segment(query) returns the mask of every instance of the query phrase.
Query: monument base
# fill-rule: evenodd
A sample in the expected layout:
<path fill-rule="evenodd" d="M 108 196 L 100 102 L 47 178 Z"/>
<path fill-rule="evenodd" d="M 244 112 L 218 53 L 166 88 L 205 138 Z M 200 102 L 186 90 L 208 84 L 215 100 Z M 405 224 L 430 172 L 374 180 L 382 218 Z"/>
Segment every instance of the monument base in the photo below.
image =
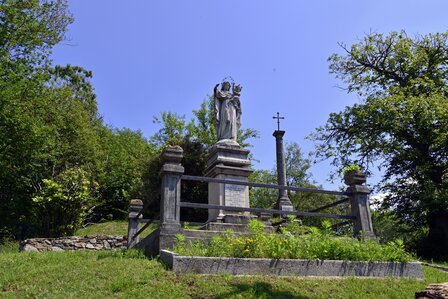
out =
<path fill-rule="evenodd" d="M 286 199 L 281 198 L 278 202 L 278 204 L 277 208 L 282 211 L 294 211 L 294 207 L 289 198 L 284 198 Z"/>
<path fill-rule="evenodd" d="M 213 146 L 210 152 L 207 165 L 208 169 L 206 175 L 207 177 L 245 182 L 248 182 L 248 176 L 253 172 L 250 161 L 248 157 L 250 151 L 240 147 L 237 143 L 233 141 L 222 140 Z M 239 207 L 249 207 L 249 191 L 248 186 L 231 184 L 215 183 L 209 183 L 208 202 L 212 204 Z M 239 224 L 247 223 L 250 218 L 249 213 L 245 212 L 238 213 L 222 210 L 209 210 L 209 216 L 208 220 L 211 222 L 234 223 Z"/>

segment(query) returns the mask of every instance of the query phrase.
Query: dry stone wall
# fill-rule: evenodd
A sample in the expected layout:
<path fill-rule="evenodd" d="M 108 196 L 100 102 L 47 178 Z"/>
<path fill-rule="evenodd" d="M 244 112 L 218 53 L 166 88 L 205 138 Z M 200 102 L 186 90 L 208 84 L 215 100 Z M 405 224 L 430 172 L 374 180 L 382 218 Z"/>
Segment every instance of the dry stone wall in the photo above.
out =
<path fill-rule="evenodd" d="M 20 251 L 30 251 L 34 252 L 53 251 L 80 250 L 100 250 L 121 249 L 125 249 L 127 246 L 127 240 L 126 236 L 91 236 L 87 237 L 73 236 L 72 237 L 54 238 L 37 238 L 24 240 L 20 245 Z"/>

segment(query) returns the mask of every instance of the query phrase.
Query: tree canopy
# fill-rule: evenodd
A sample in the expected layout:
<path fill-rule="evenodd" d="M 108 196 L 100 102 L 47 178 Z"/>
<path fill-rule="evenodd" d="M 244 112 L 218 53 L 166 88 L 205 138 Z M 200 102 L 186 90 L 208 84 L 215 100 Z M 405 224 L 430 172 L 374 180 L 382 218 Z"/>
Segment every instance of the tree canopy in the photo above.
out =
<path fill-rule="evenodd" d="M 143 195 L 144 175 L 153 151 L 151 145 L 140 133 L 124 129 L 116 130 L 104 125 L 98 110 L 95 92 L 90 80 L 93 73 L 78 66 L 53 66 L 51 56 L 53 46 L 64 40 L 68 25 L 73 21 L 66 0 L 34 0 L 26 1 L 6 0 L 0 2 L 0 240 L 6 236 L 21 238 L 32 236 L 55 236 L 72 233 L 85 219 L 95 206 L 97 216 L 89 218 L 120 217 L 125 215 L 130 197 Z"/>
<path fill-rule="evenodd" d="M 317 153 L 319 158 L 330 159 L 340 169 L 346 165 L 353 163 L 362 165 L 368 170 L 376 162 L 384 172 L 384 177 L 380 187 L 389 194 L 383 203 L 383 207 L 392 208 L 406 222 L 415 228 L 428 223 L 428 218 L 436 213 L 448 211 L 447 182 L 448 126 L 448 33 L 441 33 L 410 37 L 404 32 L 394 32 L 387 35 L 374 33 L 368 35 L 360 42 L 349 47 L 341 45 L 345 55 L 333 54 L 329 59 L 331 71 L 347 85 L 347 91 L 356 93 L 362 98 L 362 103 L 351 106 L 338 113 L 331 113 L 326 125 L 321 127 L 312 135 L 317 144 Z"/>

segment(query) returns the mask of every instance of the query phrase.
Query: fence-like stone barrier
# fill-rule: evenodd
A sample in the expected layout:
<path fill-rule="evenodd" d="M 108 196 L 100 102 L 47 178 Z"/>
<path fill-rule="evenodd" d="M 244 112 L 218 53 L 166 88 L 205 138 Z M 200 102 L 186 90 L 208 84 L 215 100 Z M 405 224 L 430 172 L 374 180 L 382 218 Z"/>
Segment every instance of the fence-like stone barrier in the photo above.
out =
<path fill-rule="evenodd" d="M 55 251 L 78 250 L 99 250 L 122 249 L 127 249 L 127 236 L 91 236 L 87 237 L 75 236 L 70 237 L 52 238 L 40 238 L 26 239 L 20 243 L 20 251 L 42 252 L 47 251 Z"/>

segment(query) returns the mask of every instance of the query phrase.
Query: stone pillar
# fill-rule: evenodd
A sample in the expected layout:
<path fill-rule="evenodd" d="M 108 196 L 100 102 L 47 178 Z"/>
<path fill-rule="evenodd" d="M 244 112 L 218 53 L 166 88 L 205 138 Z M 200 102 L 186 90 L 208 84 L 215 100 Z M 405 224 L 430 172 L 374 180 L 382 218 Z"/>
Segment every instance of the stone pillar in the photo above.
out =
<path fill-rule="evenodd" d="M 251 163 L 248 157 L 250 151 L 240 147 L 237 143 L 219 141 L 214 145 L 210 151 L 208 159 L 206 176 L 213 178 L 234 180 L 248 182 L 248 177 L 253 171 L 251 168 Z M 249 190 L 248 186 L 217 183 L 209 183 L 208 188 L 208 203 L 211 204 L 231 206 L 242 207 L 249 207 Z M 222 210 L 215 210 L 209 209 L 209 222 L 240 223 L 247 223 L 249 217 L 249 213 L 239 213 Z"/>
<path fill-rule="evenodd" d="M 143 202 L 139 199 L 132 199 L 130 202 L 129 212 L 128 219 L 128 238 L 127 247 L 130 248 L 135 246 L 140 240 L 140 236 L 137 236 L 133 241 L 132 239 L 137 232 L 139 231 L 140 227 L 140 220 L 144 216 L 140 214 L 137 218 L 137 215 L 142 211 L 143 207 Z"/>
<path fill-rule="evenodd" d="M 161 222 L 159 240 L 159 249 L 166 249 L 173 247 L 175 240 L 175 235 L 182 232 L 180 221 L 180 209 L 181 177 L 184 172 L 184 168 L 180 163 L 183 157 L 183 150 L 178 146 L 167 146 L 161 156 L 165 160 L 161 170 L 162 182 L 160 214 Z"/>
<path fill-rule="evenodd" d="M 354 232 L 355 236 L 363 235 L 367 238 L 374 239 L 375 237 L 372 224 L 372 221 L 369 204 L 369 196 L 370 192 L 369 188 L 365 185 L 366 179 L 366 175 L 361 172 L 355 172 L 349 174 L 345 176 L 345 183 L 350 186 L 346 189 L 346 193 L 350 198 L 351 210 L 351 214 L 357 218 L 354 221 Z"/>
<path fill-rule="evenodd" d="M 276 139 L 276 152 L 278 181 L 278 185 L 282 186 L 286 186 L 286 172 L 284 152 L 283 142 L 283 138 L 285 131 L 277 130 L 272 134 Z M 284 211 L 293 211 L 294 208 L 290 200 L 286 189 L 279 189 L 279 194 L 277 202 L 277 209 Z"/>

